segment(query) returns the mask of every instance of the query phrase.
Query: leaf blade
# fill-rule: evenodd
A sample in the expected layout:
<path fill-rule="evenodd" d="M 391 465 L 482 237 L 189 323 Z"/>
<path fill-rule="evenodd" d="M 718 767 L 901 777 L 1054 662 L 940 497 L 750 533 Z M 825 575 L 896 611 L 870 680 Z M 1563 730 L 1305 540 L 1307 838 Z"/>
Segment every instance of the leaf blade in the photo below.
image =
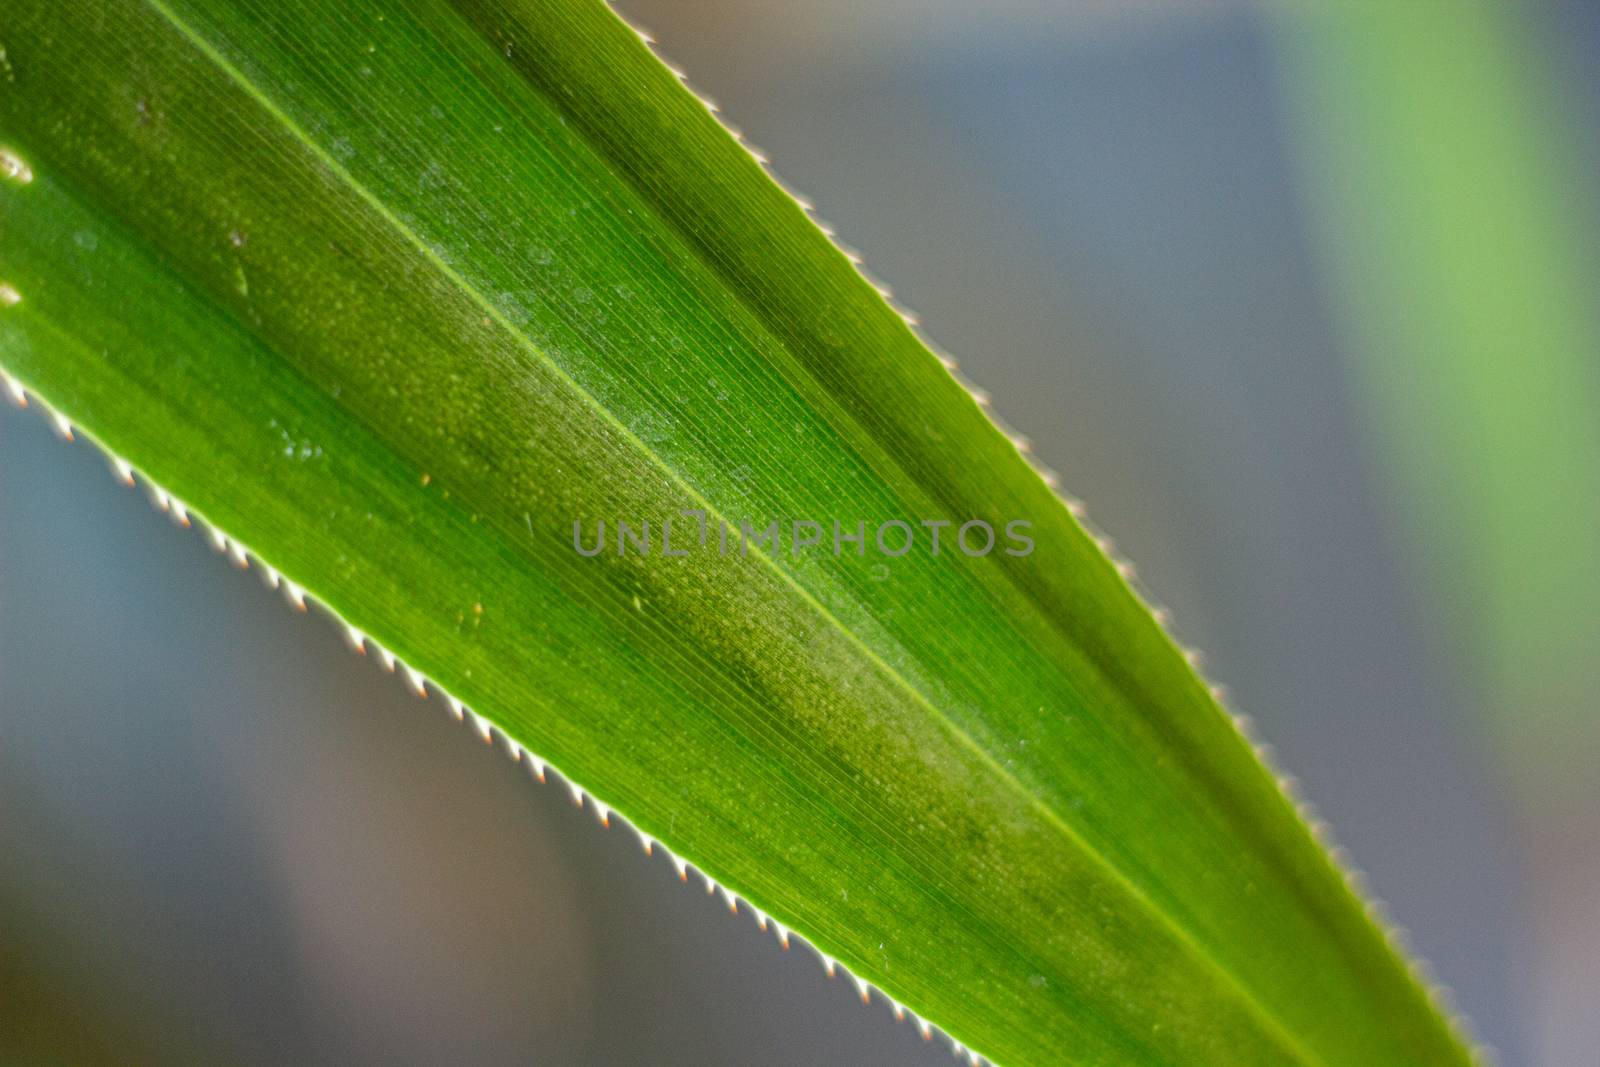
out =
<path fill-rule="evenodd" d="M 271 558 L 352 622 L 605 796 L 606 802 L 973 1047 L 1001 1060 L 1194 1058 L 1194 1062 L 1383 1062 L 1451 1048 L 1302 828 L 1143 608 L 983 414 L 793 207 L 703 128 L 678 155 L 619 121 L 623 145 L 599 143 L 610 119 L 652 102 L 684 130 L 686 100 L 610 13 L 585 5 L 423 7 L 412 13 L 305 5 L 290 19 L 246 7 L 159 4 L 78 29 L 93 56 L 52 54 L 37 24 L 14 51 L 25 97 L 7 95 L 4 132 L 38 153 L 38 179 L 5 236 L 27 248 L 22 303 L 2 319 L 12 371 Z M 713 501 L 720 510 L 827 516 L 849 508 L 962 515 L 997 506 L 1034 518 L 1054 556 L 1016 562 L 914 560 L 883 583 L 844 563 L 811 567 L 765 557 L 589 564 L 540 529 L 569 516 L 665 515 Z M 176 389 L 146 340 L 119 383 L 166 410 L 160 420 L 84 383 L 112 375 L 59 336 L 179 338 L 185 353 L 210 352 Z M 81 296 L 112 257 L 118 295 L 144 286 L 152 316 L 139 334 L 86 315 Z M 668 168 L 720 146 L 728 181 L 764 190 L 758 206 Z M 660 189 L 682 193 L 714 220 L 767 219 L 774 232 L 665 222 Z M 49 252 L 69 228 L 99 225 L 97 266 Z M 176 433 L 175 394 L 207 408 L 206 434 Z M 192 456 L 236 440 L 226 478 L 200 468 Z M 338 63 L 364 36 L 389 67 Z M 36 118 L 64 113 L 99 125 L 75 136 Z M 513 61 L 527 41 L 547 87 Z M 607 79 L 606 64 L 627 61 L 640 80 Z M 489 18 L 515 23 L 514 38 L 495 41 Z M 805 262 L 786 288 L 772 263 Z M 573 101 L 609 104 L 584 124 Z M 453 114 L 431 116 L 428 99 L 443 92 Z M 571 709 L 606 709 L 617 725 Z"/>

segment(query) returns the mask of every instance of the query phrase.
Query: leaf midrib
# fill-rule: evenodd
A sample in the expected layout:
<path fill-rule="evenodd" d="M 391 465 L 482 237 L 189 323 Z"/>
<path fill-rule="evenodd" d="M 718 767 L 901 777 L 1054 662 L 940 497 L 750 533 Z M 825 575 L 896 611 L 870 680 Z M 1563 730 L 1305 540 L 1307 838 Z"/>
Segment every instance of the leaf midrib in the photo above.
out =
<path fill-rule="evenodd" d="M 1051 806 L 1024 786 L 962 728 L 765 553 L 753 548 L 750 553 L 768 568 L 889 681 L 929 711 L 947 735 L 974 754 L 996 779 L 1023 800 L 1168 932 L 1180 946 L 1218 975 L 1234 994 L 1299 1061 L 1308 1065 L 1320 1062 L 1223 962 L 1155 903 L 1124 872 L 1090 844 Z M 146 0 L 148 6 L 258 105 L 444 277 L 523 349 L 545 366 L 589 409 L 691 498 L 705 507 L 708 517 L 724 518 L 720 511 L 663 458 L 612 413 L 512 322 L 467 279 L 440 258 L 426 242 L 399 218 L 222 53 L 161 0 Z"/>

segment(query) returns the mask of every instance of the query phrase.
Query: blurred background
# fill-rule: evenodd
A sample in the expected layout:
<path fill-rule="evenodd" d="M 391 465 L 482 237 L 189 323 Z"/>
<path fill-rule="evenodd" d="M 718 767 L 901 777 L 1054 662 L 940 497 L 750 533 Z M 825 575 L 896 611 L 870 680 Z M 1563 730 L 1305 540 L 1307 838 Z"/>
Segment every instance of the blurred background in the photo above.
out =
<path fill-rule="evenodd" d="M 1088 3 L 927 0 L 626 0 L 622 5 L 869 262 L 1088 507 L 1242 712 L 1249 714 L 1505 1065 L 1591 1064 L 1600 1045 L 1600 620 L 1600 67 L 1600 5 Z M 928 1064 L 949 1056 L 754 928 L 513 765 L 345 646 L 325 618 L 299 616 L 110 477 L 91 448 L 60 445 L 36 415 L 0 412 L 0 1054 L 7 1062 Z"/>

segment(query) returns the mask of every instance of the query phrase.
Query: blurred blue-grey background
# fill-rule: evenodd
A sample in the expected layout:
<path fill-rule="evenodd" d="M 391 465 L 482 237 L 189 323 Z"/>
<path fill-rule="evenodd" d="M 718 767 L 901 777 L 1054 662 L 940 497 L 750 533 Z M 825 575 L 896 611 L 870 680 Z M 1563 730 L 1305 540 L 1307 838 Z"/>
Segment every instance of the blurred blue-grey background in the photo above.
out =
<path fill-rule="evenodd" d="M 957 3 L 952 0 L 628 0 L 622 5 L 892 286 L 1106 530 L 1267 740 L 1504 1064 L 1592 1064 L 1600 1039 L 1600 870 L 1595 693 L 1600 690 L 1600 363 L 1594 206 L 1600 203 L 1600 9 L 1593 5 L 1346 5 L 1336 13 L 1231 3 Z M 0 413 L 0 1043 L 56 1062 L 916 1064 L 948 1056 L 775 942 L 526 774 L 346 648 L 325 619 L 301 617 L 113 480 L 91 448 L 61 446 L 36 416 Z"/>

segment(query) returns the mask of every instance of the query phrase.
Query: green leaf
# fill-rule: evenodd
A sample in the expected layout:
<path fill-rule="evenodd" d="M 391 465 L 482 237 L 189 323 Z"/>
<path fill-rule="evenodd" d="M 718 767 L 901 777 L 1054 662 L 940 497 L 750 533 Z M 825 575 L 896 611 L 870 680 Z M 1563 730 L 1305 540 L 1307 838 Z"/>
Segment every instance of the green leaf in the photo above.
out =
<path fill-rule="evenodd" d="M 1000 1063 L 1463 1063 L 1469 1055 L 1184 657 L 1038 473 L 850 262 L 617 17 L 588 0 L 422 2 L 157 0 L 103 5 L 9 2 L 0 14 L 0 126 L 10 180 L 0 181 L 0 360 L 11 377 L 297 594 L 302 588 L 447 700 L 463 702 L 536 770 L 548 765 L 719 885 L 978 1055 Z M 958 525 L 991 522 L 999 544 L 981 557 L 960 550 Z M 872 542 L 882 522 L 908 523 L 914 549 L 894 558 Z M 652 553 L 615 551 L 616 521 L 652 527 Z M 777 521 L 783 543 L 745 552 L 738 529 Z M 589 544 L 603 519 L 614 537 L 593 559 L 574 551 L 574 521 Z M 793 551 L 793 521 L 818 522 L 824 544 Z M 1029 554 L 1003 533 L 1012 520 L 1031 522 Z M 833 522 L 866 541 L 834 553 Z M 924 520 L 949 520 L 937 556 Z M 733 524 L 732 549 L 718 551 L 720 521 Z"/>

